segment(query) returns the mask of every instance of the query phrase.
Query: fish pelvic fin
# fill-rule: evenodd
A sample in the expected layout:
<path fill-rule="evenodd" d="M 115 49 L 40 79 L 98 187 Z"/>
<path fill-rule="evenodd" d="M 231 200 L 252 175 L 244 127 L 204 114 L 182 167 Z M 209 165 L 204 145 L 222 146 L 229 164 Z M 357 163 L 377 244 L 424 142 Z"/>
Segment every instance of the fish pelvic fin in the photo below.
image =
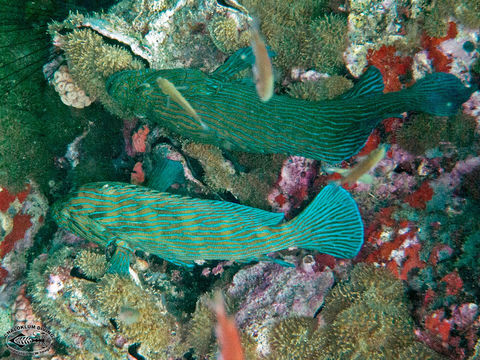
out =
<path fill-rule="evenodd" d="M 133 253 L 133 250 L 129 248 L 127 244 L 123 241 L 117 241 L 117 247 L 115 251 L 113 256 L 110 261 L 110 265 L 106 273 L 117 274 L 124 276 L 129 276 L 129 269 L 131 257 Z"/>
<path fill-rule="evenodd" d="M 293 240 L 292 246 L 296 246 L 300 248 L 314 250 L 340 258 L 352 258 L 356 256 L 363 244 L 364 232 L 364 228 L 358 208 L 354 200 L 347 191 L 335 184 L 331 183 L 325 187 L 321 191 L 307 208 L 295 218 L 283 225 L 286 231 L 289 231 Z"/>

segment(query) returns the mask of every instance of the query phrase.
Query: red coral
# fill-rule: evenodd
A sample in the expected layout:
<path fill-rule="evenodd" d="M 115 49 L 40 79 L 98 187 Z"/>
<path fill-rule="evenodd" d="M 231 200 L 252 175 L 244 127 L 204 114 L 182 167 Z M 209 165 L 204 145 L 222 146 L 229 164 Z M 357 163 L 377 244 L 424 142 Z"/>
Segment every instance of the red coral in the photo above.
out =
<path fill-rule="evenodd" d="M 416 268 L 421 269 L 425 267 L 426 263 L 420 260 L 419 253 L 421 246 L 420 244 L 415 244 L 410 246 L 405 249 L 405 255 L 406 259 L 403 263 L 402 269 L 399 278 L 403 280 L 407 280 L 409 271 Z"/>
<path fill-rule="evenodd" d="M 398 56 L 394 46 L 387 46 L 383 45 L 380 49 L 374 51 L 371 48 L 368 52 L 367 57 L 369 64 L 376 66 L 380 71 L 383 77 L 385 87 L 384 92 L 398 91 L 403 87 L 398 76 L 405 75 L 410 70 L 413 62 L 412 58 L 408 56 L 402 57 Z"/>
<path fill-rule="evenodd" d="M 140 128 L 137 132 L 133 134 L 132 139 L 133 147 L 136 152 L 140 153 L 144 153 L 146 150 L 146 140 L 148 135 L 150 131 L 148 127 L 148 126 L 145 125 Z"/>
<path fill-rule="evenodd" d="M 9 234 L 3 240 L 0 245 L 0 258 L 2 258 L 12 250 L 16 242 L 24 237 L 26 231 L 30 228 L 32 224 L 30 220 L 32 218 L 26 214 L 17 214 L 13 219 L 13 228 Z"/>
<path fill-rule="evenodd" d="M 427 316 L 425 320 L 425 328 L 433 335 L 440 338 L 445 344 L 449 339 L 450 335 L 451 325 L 449 321 L 444 318 L 445 314 L 443 310 L 438 310 Z"/>
<path fill-rule="evenodd" d="M 370 135 L 367 140 L 364 146 L 360 151 L 357 156 L 363 156 L 367 155 L 372 151 L 376 149 L 380 143 L 380 138 L 378 130 L 375 129 Z"/>
<path fill-rule="evenodd" d="M 4 188 L 0 188 L 0 211 L 7 211 L 9 208 L 11 203 L 14 202 L 16 198 L 18 199 L 20 203 L 24 202 L 30 191 L 30 186 L 28 185 L 25 190 L 19 193 L 15 194 L 11 194 L 8 190 Z"/>
<path fill-rule="evenodd" d="M 134 184 L 140 184 L 144 182 L 145 180 L 145 174 L 143 170 L 142 163 L 143 162 L 137 162 L 134 166 L 134 167 L 131 174 L 131 183 Z"/>
<path fill-rule="evenodd" d="M 1 286 L 4 282 L 8 274 L 8 271 L 2 267 L 0 265 L 0 284 Z"/>
<path fill-rule="evenodd" d="M 444 55 L 438 47 L 439 44 L 446 40 L 455 38 L 457 34 L 456 24 L 453 22 L 449 22 L 449 25 L 446 37 L 438 38 L 430 37 L 425 34 L 422 35 L 421 42 L 422 46 L 427 50 L 428 54 L 428 58 L 431 60 L 434 67 L 437 72 L 448 72 L 450 69 L 450 65 L 453 60 Z"/>
<path fill-rule="evenodd" d="M 428 180 L 422 183 L 419 189 L 418 189 L 413 193 L 405 198 L 405 200 L 408 204 L 414 208 L 421 209 L 426 209 L 426 203 L 432 199 L 434 192 L 432 188 L 429 185 Z"/>
<path fill-rule="evenodd" d="M 456 271 L 454 271 L 442 277 L 441 281 L 446 283 L 446 294 L 449 295 L 456 295 L 463 287 L 463 282 L 462 280 Z"/>

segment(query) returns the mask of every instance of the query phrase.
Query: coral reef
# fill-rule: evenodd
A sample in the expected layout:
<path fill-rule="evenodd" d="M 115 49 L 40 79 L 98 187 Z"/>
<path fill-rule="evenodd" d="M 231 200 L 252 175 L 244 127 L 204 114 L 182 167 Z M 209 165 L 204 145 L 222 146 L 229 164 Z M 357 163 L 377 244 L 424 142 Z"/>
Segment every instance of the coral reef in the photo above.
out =
<path fill-rule="evenodd" d="M 65 105 L 70 106 L 81 109 L 85 107 L 90 105 L 95 99 L 90 97 L 85 94 L 85 92 L 76 85 L 70 74 L 67 66 L 63 65 L 54 73 L 52 83 L 55 89 L 59 95 L 62 101 Z"/>

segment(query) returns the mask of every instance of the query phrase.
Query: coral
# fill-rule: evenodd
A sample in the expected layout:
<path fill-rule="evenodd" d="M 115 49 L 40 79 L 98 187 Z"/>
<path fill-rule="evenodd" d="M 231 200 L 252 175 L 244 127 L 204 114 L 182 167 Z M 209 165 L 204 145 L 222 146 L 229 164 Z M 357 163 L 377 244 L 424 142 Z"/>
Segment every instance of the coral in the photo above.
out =
<path fill-rule="evenodd" d="M 214 354 L 216 347 L 216 341 L 214 329 L 216 321 L 215 316 L 209 304 L 212 300 L 212 296 L 208 293 L 202 296 L 201 296 L 196 305 L 195 311 L 189 324 L 190 331 L 187 337 L 187 341 L 194 349 L 196 354 L 203 356 L 210 354 Z"/>
<path fill-rule="evenodd" d="M 128 278 L 107 274 L 96 282 L 72 276 L 72 269 L 78 261 L 78 256 L 74 259 L 77 249 L 61 246 L 48 254 L 44 254 L 33 261 L 27 277 L 28 285 L 28 294 L 32 296 L 35 313 L 41 317 L 47 327 L 55 334 L 57 341 L 67 347 L 70 355 L 80 352 L 98 357 L 113 359 L 126 358 L 129 346 L 134 343 L 141 345 L 139 352 L 148 358 L 167 359 L 169 355 L 186 352 L 185 345 L 179 344 L 181 333 L 172 316 L 168 314 L 162 303 L 162 295 L 154 290 L 141 288 Z M 83 250 L 81 257 L 95 257 L 91 250 Z M 61 239 L 64 235 L 60 232 L 55 235 Z M 132 315 L 135 321 L 131 322 Z"/>
<path fill-rule="evenodd" d="M 319 79 L 318 81 L 310 81 L 298 82 L 290 84 L 288 88 L 288 92 L 290 96 L 301 99 L 313 101 L 318 101 L 332 99 L 342 94 L 351 88 L 353 85 L 352 81 L 342 76 L 334 75 L 333 76 Z"/>
<path fill-rule="evenodd" d="M 107 267 L 107 263 L 106 256 L 97 252 L 90 250 L 82 250 L 76 255 L 75 259 L 74 264 L 79 267 L 81 272 L 87 277 L 92 279 L 96 279 L 100 278 L 105 274 Z"/>
<path fill-rule="evenodd" d="M 422 47 L 426 49 L 428 53 L 428 58 L 431 60 L 436 71 L 443 72 L 448 72 L 451 66 L 452 59 L 445 56 L 442 52 L 438 47 L 442 42 L 446 40 L 455 38 L 457 34 L 457 28 L 455 22 L 450 22 L 448 25 L 447 34 L 443 37 L 439 38 L 431 37 L 426 34 L 422 36 Z"/>
<path fill-rule="evenodd" d="M 239 25 L 235 18 L 218 15 L 213 17 L 208 26 L 209 33 L 216 47 L 221 51 L 225 53 L 230 54 L 243 47 L 249 46 L 250 38 L 249 31 L 244 31 L 240 32 L 238 27 Z"/>
<path fill-rule="evenodd" d="M 144 153 L 146 150 L 146 143 L 147 137 L 150 131 L 149 127 L 145 125 L 144 125 L 133 134 L 132 139 L 132 143 L 134 151 L 138 153 Z"/>
<path fill-rule="evenodd" d="M 395 138 L 398 145 L 415 155 L 422 155 L 429 149 L 437 148 L 443 142 L 449 142 L 460 148 L 469 146 L 474 142 L 476 124 L 475 119 L 471 116 L 458 112 L 455 116 L 449 117 L 437 117 L 425 114 L 416 114 L 395 133 Z"/>
<path fill-rule="evenodd" d="M 282 320 L 274 325 L 269 332 L 269 341 L 272 352 L 272 357 L 279 360 L 303 360 L 318 359 L 323 349 L 318 347 L 318 341 L 315 336 L 316 324 L 316 319 L 307 317 L 297 317 L 293 316 Z"/>
<path fill-rule="evenodd" d="M 430 184 L 426 181 L 421 184 L 421 185 L 417 190 L 410 195 L 405 198 L 405 201 L 412 207 L 421 209 L 425 209 L 427 202 L 431 200 L 434 194 L 433 189 L 428 185 Z"/>
<path fill-rule="evenodd" d="M 130 181 L 133 184 L 142 184 L 145 180 L 145 174 L 142 166 L 142 162 L 136 162 L 133 169 L 132 169 Z"/>
<path fill-rule="evenodd" d="M 63 65 L 54 73 L 52 83 L 56 92 L 59 94 L 62 101 L 65 105 L 70 106 L 81 109 L 91 104 L 95 100 L 86 95 L 85 92 L 76 85 L 70 74 L 67 66 Z"/>
<path fill-rule="evenodd" d="M 264 157 L 253 155 L 236 153 L 232 156 L 238 155 L 236 161 L 227 160 L 220 149 L 211 145 L 194 143 L 188 142 L 183 145 L 183 149 L 186 155 L 198 160 L 201 164 L 205 173 L 203 177 L 206 184 L 214 191 L 227 191 L 237 198 L 243 204 L 260 208 L 268 209 L 267 199 L 264 197 L 275 180 L 284 157 L 281 155 L 275 155 Z M 238 168 L 244 171 L 237 170 Z"/>
<path fill-rule="evenodd" d="M 328 13 L 328 5 L 326 1 L 306 1 L 290 3 L 279 0 L 272 0 L 259 2 L 255 0 L 248 0 L 241 3 L 260 20 L 261 33 L 265 36 L 267 43 L 277 55 L 273 59 L 274 65 L 280 68 L 284 74 L 294 67 L 315 68 L 320 71 L 335 73 L 343 66 L 342 53 L 346 46 L 346 35 L 347 31 L 346 20 L 343 16 Z"/>
<path fill-rule="evenodd" d="M 267 262 L 261 262 L 248 268 L 243 269 L 236 273 L 226 295 L 237 300 L 238 308 L 235 319 L 239 327 L 244 333 L 254 336 L 259 345 L 257 350 L 261 356 L 269 353 L 268 329 L 274 324 L 290 316 L 307 317 L 312 317 L 323 302 L 325 295 L 333 284 L 333 273 L 329 268 L 321 272 L 317 270 L 307 273 L 301 267 L 293 268 L 288 268 Z"/>
<path fill-rule="evenodd" d="M 95 296 L 96 300 L 101 311 L 109 318 L 118 318 L 124 306 L 138 311 L 138 320 L 133 323 L 122 321 L 118 321 L 119 329 L 126 338 L 133 342 L 137 342 L 141 344 L 141 352 L 164 358 L 168 357 L 166 354 L 175 346 L 179 339 L 179 334 L 176 339 L 174 334 L 180 329 L 176 329 L 173 317 L 168 314 L 163 304 L 150 294 L 133 283 L 130 279 L 116 275 L 107 274 L 101 280 L 98 285 Z"/>
<path fill-rule="evenodd" d="M 377 67 L 380 71 L 382 75 L 385 87 L 384 92 L 398 91 L 402 89 L 401 77 L 405 80 L 412 65 L 412 58 L 408 56 L 398 56 L 394 46 L 387 46 L 383 45 L 380 49 L 376 50 L 369 49 L 367 56 L 368 63 Z"/>
<path fill-rule="evenodd" d="M 112 113 L 122 117 L 128 117 L 127 113 L 123 112 L 120 108 L 108 95 L 105 88 L 105 82 L 108 77 L 118 71 L 130 69 L 139 69 L 143 67 L 142 63 L 134 59 L 130 53 L 123 49 L 117 46 L 107 44 L 100 35 L 89 29 L 84 28 L 82 29 L 75 29 L 71 32 L 63 36 L 58 35 L 56 40 L 59 44 L 65 55 L 70 73 L 75 83 L 83 89 L 91 97 L 97 99 Z"/>
<path fill-rule="evenodd" d="M 399 359 L 402 352 L 413 351 L 408 347 L 420 347 L 416 344 L 413 334 L 413 322 L 408 312 L 405 300 L 403 284 L 383 269 L 377 269 L 368 265 L 358 264 L 351 272 L 349 281 L 343 281 L 332 290 L 325 300 L 325 307 L 321 314 L 322 318 L 327 322 L 327 326 L 318 330 L 318 334 L 323 358 L 340 358 Z M 425 348 L 422 352 L 429 353 Z"/>
<path fill-rule="evenodd" d="M 480 281 L 478 280 L 480 275 L 480 231 L 477 231 L 466 238 L 466 239 L 462 246 L 462 252 L 455 264 L 458 268 L 460 272 L 465 279 L 469 279 L 472 281 L 468 281 L 469 287 L 472 287 L 478 291 L 480 290 Z"/>
<path fill-rule="evenodd" d="M 344 67 L 343 58 L 343 53 L 347 46 L 347 22 L 346 18 L 340 15 L 333 14 L 329 14 L 315 19 L 310 25 L 310 30 L 312 38 L 308 41 L 306 46 L 307 56 L 311 56 L 311 65 L 318 71 L 333 74 L 338 72 Z"/>

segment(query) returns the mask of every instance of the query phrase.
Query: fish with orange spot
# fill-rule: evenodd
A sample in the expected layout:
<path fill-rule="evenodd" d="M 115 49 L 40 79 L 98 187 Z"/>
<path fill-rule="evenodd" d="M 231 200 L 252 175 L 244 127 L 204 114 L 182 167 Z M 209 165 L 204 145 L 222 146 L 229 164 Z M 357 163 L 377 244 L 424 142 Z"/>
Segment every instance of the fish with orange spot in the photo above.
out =
<path fill-rule="evenodd" d="M 360 182 L 368 184 L 372 183 L 373 179 L 369 172 L 374 169 L 377 165 L 385 156 L 390 146 L 383 144 L 376 149 L 372 151 L 366 156 L 361 158 L 359 162 L 355 166 L 350 169 L 336 168 L 334 167 L 325 169 L 328 172 L 336 172 L 342 176 L 339 181 L 341 185 L 347 184 L 349 185 L 353 185 L 357 182 Z"/>
<path fill-rule="evenodd" d="M 245 360 L 244 352 L 241 344 L 240 335 L 237 327 L 233 318 L 227 315 L 224 300 L 222 295 L 219 291 L 215 296 L 215 300 L 213 304 L 213 309 L 216 315 L 217 321 L 216 330 L 215 328 L 217 340 L 219 345 L 220 353 L 218 360 Z"/>

